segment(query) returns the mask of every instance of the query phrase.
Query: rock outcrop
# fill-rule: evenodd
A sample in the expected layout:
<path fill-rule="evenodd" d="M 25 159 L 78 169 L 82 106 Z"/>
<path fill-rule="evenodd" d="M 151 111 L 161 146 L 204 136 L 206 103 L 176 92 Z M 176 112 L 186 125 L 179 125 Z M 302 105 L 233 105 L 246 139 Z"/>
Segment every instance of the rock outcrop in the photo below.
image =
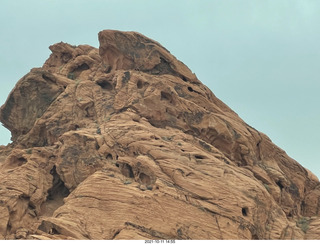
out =
<path fill-rule="evenodd" d="M 34 68 L 18 82 L 0 111 L 0 120 L 12 133 L 12 144 L 0 147 L 0 239 L 242 239 L 320 239 L 320 184 L 316 176 L 289 157 L 265 135 L 248 125 L 234 112 L 222 102 L 183 64 L 158 43 L 138 33 L 106 30 L 99 33 L 100 49 L 85 45 L 73 46 L 61 42 L 49 47 L 52 53 L 42 68 Z"/>

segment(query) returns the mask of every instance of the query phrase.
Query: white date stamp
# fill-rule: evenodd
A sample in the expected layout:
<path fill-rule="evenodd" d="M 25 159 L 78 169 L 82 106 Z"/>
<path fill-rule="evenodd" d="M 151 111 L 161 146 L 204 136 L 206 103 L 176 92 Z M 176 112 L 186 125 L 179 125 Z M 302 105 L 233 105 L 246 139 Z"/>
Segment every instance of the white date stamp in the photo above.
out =
<path fill-rule="evenodd" d="M 172 244 L 176 243 L 175 240 L 145 240 L 145 243 L 148 244 Z"/>

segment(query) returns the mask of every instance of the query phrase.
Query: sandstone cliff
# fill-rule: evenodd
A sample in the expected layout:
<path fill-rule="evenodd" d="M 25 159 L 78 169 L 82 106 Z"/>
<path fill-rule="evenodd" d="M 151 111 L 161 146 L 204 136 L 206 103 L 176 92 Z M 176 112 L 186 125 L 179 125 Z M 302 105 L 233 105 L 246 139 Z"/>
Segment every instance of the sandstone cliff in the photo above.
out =
<path fill-rule="evenodd" d="M 11 131 L 13 143 L 0 148 L 0 239 L 320 239 L 320 184 L 316 176 L 289 157 L 265 135 L 246 124 L 238 115 L 222 102 L 183 64 L 158 43 L 138 33 L 105 30 L 99 33 L 100 49 L 85 45 L 73 46 L 61 42 L 49 47 L 52 53 L 42 68 L 36 68 L 20 79 L 0 111 L 1 123 Z"/>

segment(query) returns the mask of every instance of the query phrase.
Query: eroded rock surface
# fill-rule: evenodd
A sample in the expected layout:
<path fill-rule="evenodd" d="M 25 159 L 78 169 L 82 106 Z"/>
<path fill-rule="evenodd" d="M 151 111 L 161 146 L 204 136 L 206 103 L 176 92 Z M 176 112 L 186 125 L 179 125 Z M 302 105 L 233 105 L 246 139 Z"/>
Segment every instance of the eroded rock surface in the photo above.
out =
<path fill-rule="evenodd" d="M 42 68 L 33 69 L 17 83 L 0 112 L 1 122 L 11 131 L 13 143 L 0 148 L 0 239 L 265 239 L 320 239 L 320 184 L 316 176 L 289 157 L 265 135 L 246 124 L 241 118 L 222 102 L 183 64 L 158 43 L 138 33 L 106 30 L 99 33 L 100 49 L 86 45 L 74 46 L 61 42 L 49 47 L 52 53 Z"/>

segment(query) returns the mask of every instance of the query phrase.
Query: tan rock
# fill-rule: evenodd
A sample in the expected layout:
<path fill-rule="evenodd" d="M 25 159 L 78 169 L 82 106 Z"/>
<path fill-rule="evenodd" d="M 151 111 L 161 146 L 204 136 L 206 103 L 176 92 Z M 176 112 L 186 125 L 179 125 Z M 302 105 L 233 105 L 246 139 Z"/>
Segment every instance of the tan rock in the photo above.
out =
<path fill-rule="evenodd" d="M 33 69 L 17 83 L 0 112 L 0 120 L 12 133 L 13 144 L 0 147 L 0 238 L 7 239 L 164 239 L 319 239 L 319 212 L 320 186 L 318 178 L 289 157 L 266 136 L 248 125 L 196 78 L 192 72 L 158 43 L 136 32 L 123 32 L 106 30 L 99 33 L 100 49 L 86 45 L 74 46 L 64 43 L 58 43 L 49 47 L 52 53 L 41 69 Z"/>
<path fill-rule="evenodd" d="M 29 229 L 21 228 L 17 230 L 15 236 L 16 239 L 26 239 L 29 231 L 27 230 Z"/>
<path fill-rule="evenodd" d="M 0 236 L 1 234 L 0 238 L 3 239 L 4 239 L 5 234 L 6 235 L 8 223 L 9 221 L 9 212 L 7 208 L 2 206 L 0 206 Z"/>

